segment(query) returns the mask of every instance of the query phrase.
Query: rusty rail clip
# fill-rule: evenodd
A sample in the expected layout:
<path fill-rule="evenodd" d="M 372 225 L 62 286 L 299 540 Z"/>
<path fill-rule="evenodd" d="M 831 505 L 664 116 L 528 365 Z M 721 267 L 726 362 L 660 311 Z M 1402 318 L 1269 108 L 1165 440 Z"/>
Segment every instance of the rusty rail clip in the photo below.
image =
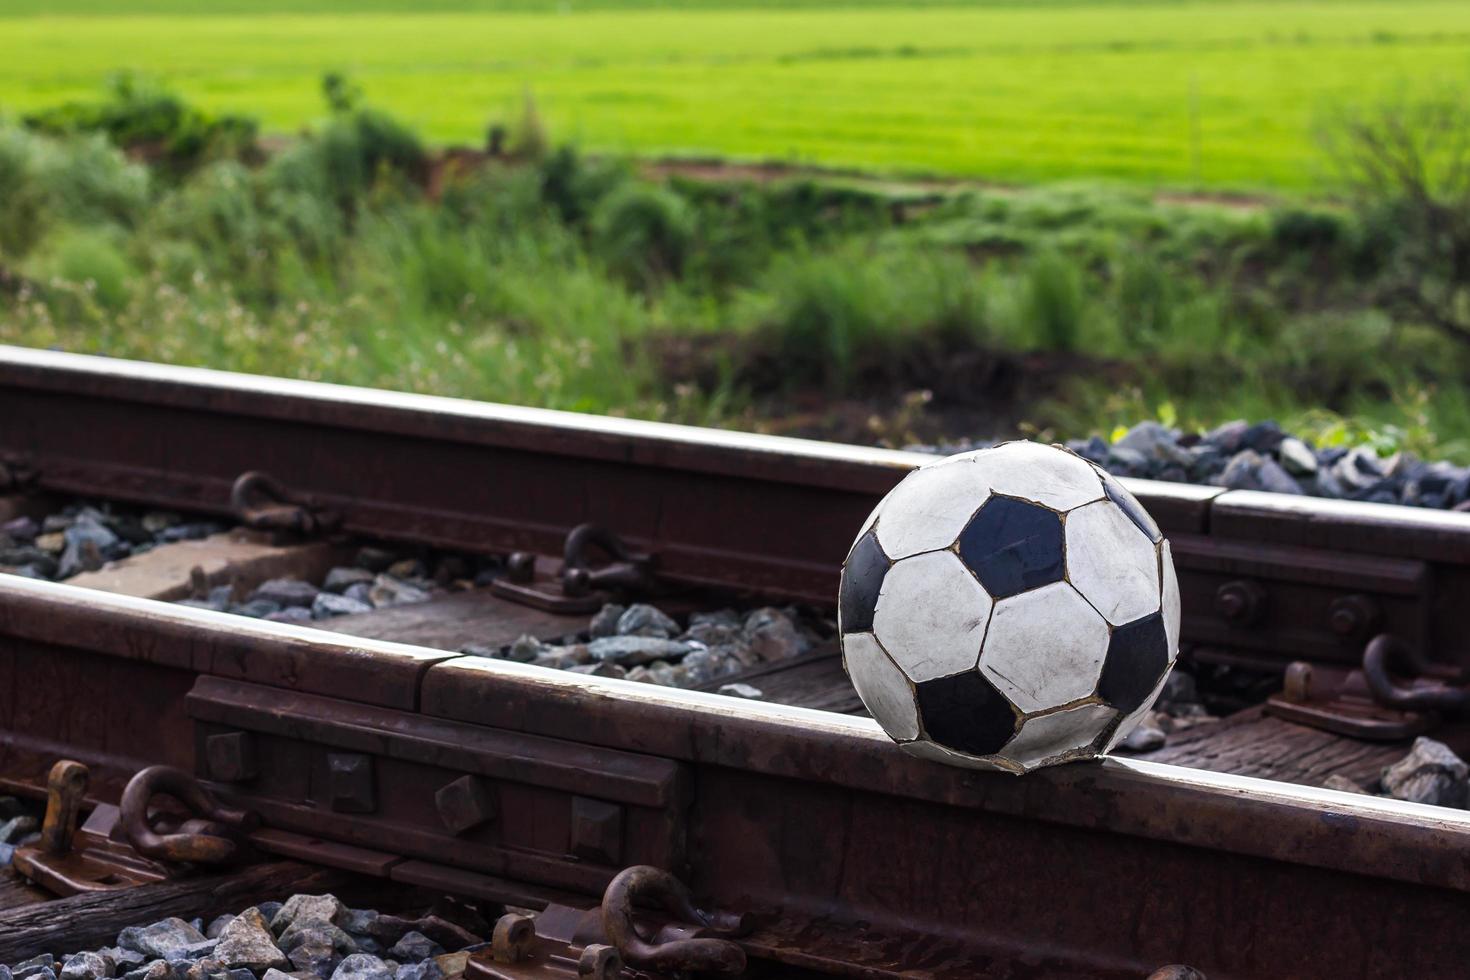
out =
<path fill-rule="evenodd" d="M 502 597 L 551 612 L 574 614 L 595 611 L 617 594 L 651 595 L 662 591 L 656 575 L 656 556 L 633 552 L 614 532 L 600 525 L 585 523 L 572 529 L 565 539 L 561 567 L 553 572 L 546 560 L 530 552 L 514 552 L 507 561 L 507 576 L 492 583 L 492 590 Z M 613 560 L 595 568 L 589 560 L 595 548 Z"/>
<path fill-rule="evenodd" d="M 138 853 L 161 862 L 216 865 L 238 863 L 252 854 L 246 836 L 259 826 L 259 817 L 252 812 L 227 808 L 220 803 L 189 773 L 170 766 L 153 766 L 140 771 L 127 784 L 120 802 L 120 828 L 125 839 Z M 155 797 L 167 794 L 200 816 L 179 822 L 161 814 L 150 814 L 149 807 Z"/>
<path fill-rule="evenodd" d="M 1283 719 L 1349 736 L 1372 740 L 1400 740 L 1433 729 L 1444 714 L 1458 714 L 1470 707 L 1470 690 L 1462 686 L 1467 679 L 1461 669 L 1431 662 L 1400 637 L 1385 633 L 1373 637 L 1365 646 L 1360 668 L 1350 669 L 1297 661 L 1287 666 L 1283 691 L 1267 700 L 1266 711 Z"/>
<path fill-rule="evenodd" d="M 687 888 L 671 873 L 649 866 L 633 866 L 622 871 L 608 885 L 600 907 L 585 911 L 552 904 L 534 918 L 510 913 L 497 921 L 490 949 L 472 955 L 465 974 L 466 980 L 550 980 L 572 976 L 589 980 L 623 980 L 627 978 L 684 977 L 690 974 L 735 976 L 744 972 L 747 964 L 743 947 L 727 938 L 750 930 L 747 916 L 721 912 L 706 912 L 696 907 Z M 647 906 L 658 906 L 672 919 L 646 912 Z"/>
<path fill-rule="evenodd" d="M 341 524 L 340 515 L 321 507 L 309 496 L 295 493 L 271 476 L 260 471 L 250 471 L 240 475 L 231 488 L 231 510 L 244 526 L 257 530 L 298 535 L 310 535 L 333 530 Z"/>

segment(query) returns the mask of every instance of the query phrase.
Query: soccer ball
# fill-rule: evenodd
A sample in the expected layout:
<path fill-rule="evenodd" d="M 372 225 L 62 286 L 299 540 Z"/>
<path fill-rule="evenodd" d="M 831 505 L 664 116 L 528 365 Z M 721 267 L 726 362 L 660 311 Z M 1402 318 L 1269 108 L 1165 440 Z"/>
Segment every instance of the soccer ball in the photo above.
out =
<path fill-rule="evenodd" d="M 1167 540 L 1137 500 L 1106 472 L 1060 446 L 1013 442 L 936 461 L 914 470 L 880 502 L 859 534 L 843 566 L 838 618 L 844 667 L 868 710 L 892 738 L 913 755 L 962 766 L 1022 773 L 1046 765 L 1093 757 L 1114 747 L 1140 721 L 1160 690 L 1177 654 L 1180 613 L 1179 591 Z"/>

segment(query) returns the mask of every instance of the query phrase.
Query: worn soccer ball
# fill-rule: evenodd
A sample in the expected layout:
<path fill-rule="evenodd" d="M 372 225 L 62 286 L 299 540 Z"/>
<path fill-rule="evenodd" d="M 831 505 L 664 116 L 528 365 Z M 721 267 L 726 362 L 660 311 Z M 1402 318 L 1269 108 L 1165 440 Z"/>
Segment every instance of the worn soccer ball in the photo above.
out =
<path fill-rule="evenodd" d="M 838 608 L 844 667 L 867 708 L 892 738 L 913 755 L 957 765 L 1021 773 L 1047 765 L 1092 757 L 1115 746 L 1140 721 L 1160 690 L 1177 654 L 1180 613 L 1179 591 L 1167 540 L 1138 501 L 1106 472 L 1061 447 L 1016 441 L 928 463 L 912 472 L 880 502 L 859 534 L 844 565 Z"/>

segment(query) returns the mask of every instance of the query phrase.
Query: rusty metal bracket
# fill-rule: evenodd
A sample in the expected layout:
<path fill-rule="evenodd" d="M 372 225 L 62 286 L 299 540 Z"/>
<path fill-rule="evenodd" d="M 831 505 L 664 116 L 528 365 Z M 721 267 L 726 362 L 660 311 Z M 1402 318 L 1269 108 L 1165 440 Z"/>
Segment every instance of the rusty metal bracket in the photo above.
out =
<path fill-rule="evenodd" d="M 154 766 L 140 771 L 129 782 L 122 795 L 120 806 L 120 824 L 123 836 L 140 854 L 162 862 L 217 865 L 235 863 L 245 859 L 251 852 L 245 836 L 259 826 L 259 817 L 252 812 L 224 807 L 189 773 L 169 766 Z M 154 797 L 166 793 L 202 817 L 175 824 L 164 815 L 150 815 L 149 809 Z"/>
<path fill-rule="evenodd" d="M 490 949 L 472 955 L 466 971 L 466 980 L 545 980 L 568 977 L 614 980 L 743 974 L 747 964 L 744 948 L 727 938 L 749 932 L 751 924 L 746 915 L 699 910 L 683 883 L 671 873 L 646 865 L 625 868 L 608 885 L 600 907 L 581 909 L 552 904 L 534 917 L 508 913 L 497 922 Z M 650 911 L 659 907 L 665 915 Z"/>
<path fill-rule="evenodd" d="M 492 583 L 492 590 L 502 597 L 548 611 L 574 614 L 594 611 L 617 595 L 656 595 L 663 590 L 656 573 L 656 556 L 635 552 L 615 533 L 600 525 L 585 523 L 571 529 L 565 540 L 561 565 L 554 569 L 548 560 L 529 552 L 514 552 L 507 561 L 507 576 Z M 594 567 L 590 556 L 599 550 L 612 560 Z"/>
<path fill-rule="evenodd" d="M 1287 666 L 1282 693 L 1269 698 L 1265 711 L 1287 720 L 1349 736 L 1371 740 L 1400 740 L 1433 729 L 1444 715 L 1460 713 L 1470 706 L 1470 689 L 1465 688 L 1464 670 L 1430 662 L 1408 642 L 1394 634 L 1380 633 L 1366 644 L 1359 669 L 1351 669 L 1298 661 Z"/>
<path fill-rule="evenodd" d="M 729 913 L 707 912 L 696 907 L 687 887 L 671 873 L 651 866 L 633 866 L 618 874 L 607 887 L 602 904 L 602 925 L 614 948 L 631 965 L 673 972 L 690 971 L 735 975 L 744 972 L 747 958 L 741 946 L 726 939 L 708 937 L 738 935 L 749 930 L 745 917 Z M 635 905 L 657 904 L 676 919 L 646 938 L 634 916 Z"/>
<path fill-rule="evenodd" d="M 139 884 L 164 880 L 169 874 L 165 867 L 142 858 L 111 839 L 117 820 L 117 808 L 105 805 L 97 806 L 79 831 L 77 826 L 89 781 L 88 767 L 78 762 L 63 759 L 53 766 L 48 777 L 47 807 L 39 843 L 18 848 L 12 860 L 17 872 L 54 894 L 64 896 L 126 888 Z"/>
<path fill-rule="evenodd" d="M 238 477 L 231 488 L 231 510 L 242 524 L 252 529 L 282 534 L 305 536 L 333 531 L 341 524 L 340 515 L 319 505 L 312 497 L 294 492 L 273 477 L 261 471 L 248 471 Z"/>

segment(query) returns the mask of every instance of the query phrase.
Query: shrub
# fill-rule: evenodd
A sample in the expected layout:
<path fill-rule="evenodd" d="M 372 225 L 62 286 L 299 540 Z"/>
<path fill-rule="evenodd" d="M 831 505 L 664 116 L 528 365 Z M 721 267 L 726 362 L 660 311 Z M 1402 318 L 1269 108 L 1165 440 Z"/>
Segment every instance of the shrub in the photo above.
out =
<path fill-rule="evenodd" d="M 212 115 L 191 106 L 176 95 L 124 73 L 112 78 L 108 95 L 100 101 L 68 103 L 25 116 L 26 125 L 55 136 L 73 133 L 101 133 L 121 148 L 145 148 L 177 173 L 191 169 L 211 158 L 240 155 L 254 145 L 257 129 L 254 119 L 236 115 Z"/>
<path fill-rule="evenodd" d="M 81 287 L 93 296 L 98 304 L 105 309 L 115 311 L 126 305 L 130 295 L 130 283 L 135 274 L 121 250 L 108 234 L 98 229 L 64 228 L 47 239 L 38 249 L 30 265 L 33 278 L 43 280 L 53 278 Z"/>
<path fill-rule="evenodd" d="M 871 253 L 851 246 L 824 253 L 797 252 L 779 257 L 745 300 L 745 320 L 753 335 L 753 348 L 773 362 L 773 375 L 788 388 L 818 385 L 832 393 L 849 387 L 860 377 L 904 382 L 925 371 L 946 354 L 983 344 L 985 337 L 985 305 L 977 276 L 961 256 L 926 250 L 896 249 Z"/>
<path fill-rule="evenodd" d="M 591 231 L 597 251 L 610 267 L 631 282 L 653 288 L 681 273 L 693 245 L 696 231 L 696 214 L 684 198 L 668 188 L 649 183 L 629 181 L 623 184 L 602 200 L 592 218 Z"/>
<path fill-rule="evenodd" d="M 1081 272 L 1074 263 L 1057 250 L 1047 250 L 1035 257 L 1027 266 L 1022 312 L 1029 332 L 1044 348 L 1060 351 L 1076 350 L 1082 332 L 1085 307 Z"/>

